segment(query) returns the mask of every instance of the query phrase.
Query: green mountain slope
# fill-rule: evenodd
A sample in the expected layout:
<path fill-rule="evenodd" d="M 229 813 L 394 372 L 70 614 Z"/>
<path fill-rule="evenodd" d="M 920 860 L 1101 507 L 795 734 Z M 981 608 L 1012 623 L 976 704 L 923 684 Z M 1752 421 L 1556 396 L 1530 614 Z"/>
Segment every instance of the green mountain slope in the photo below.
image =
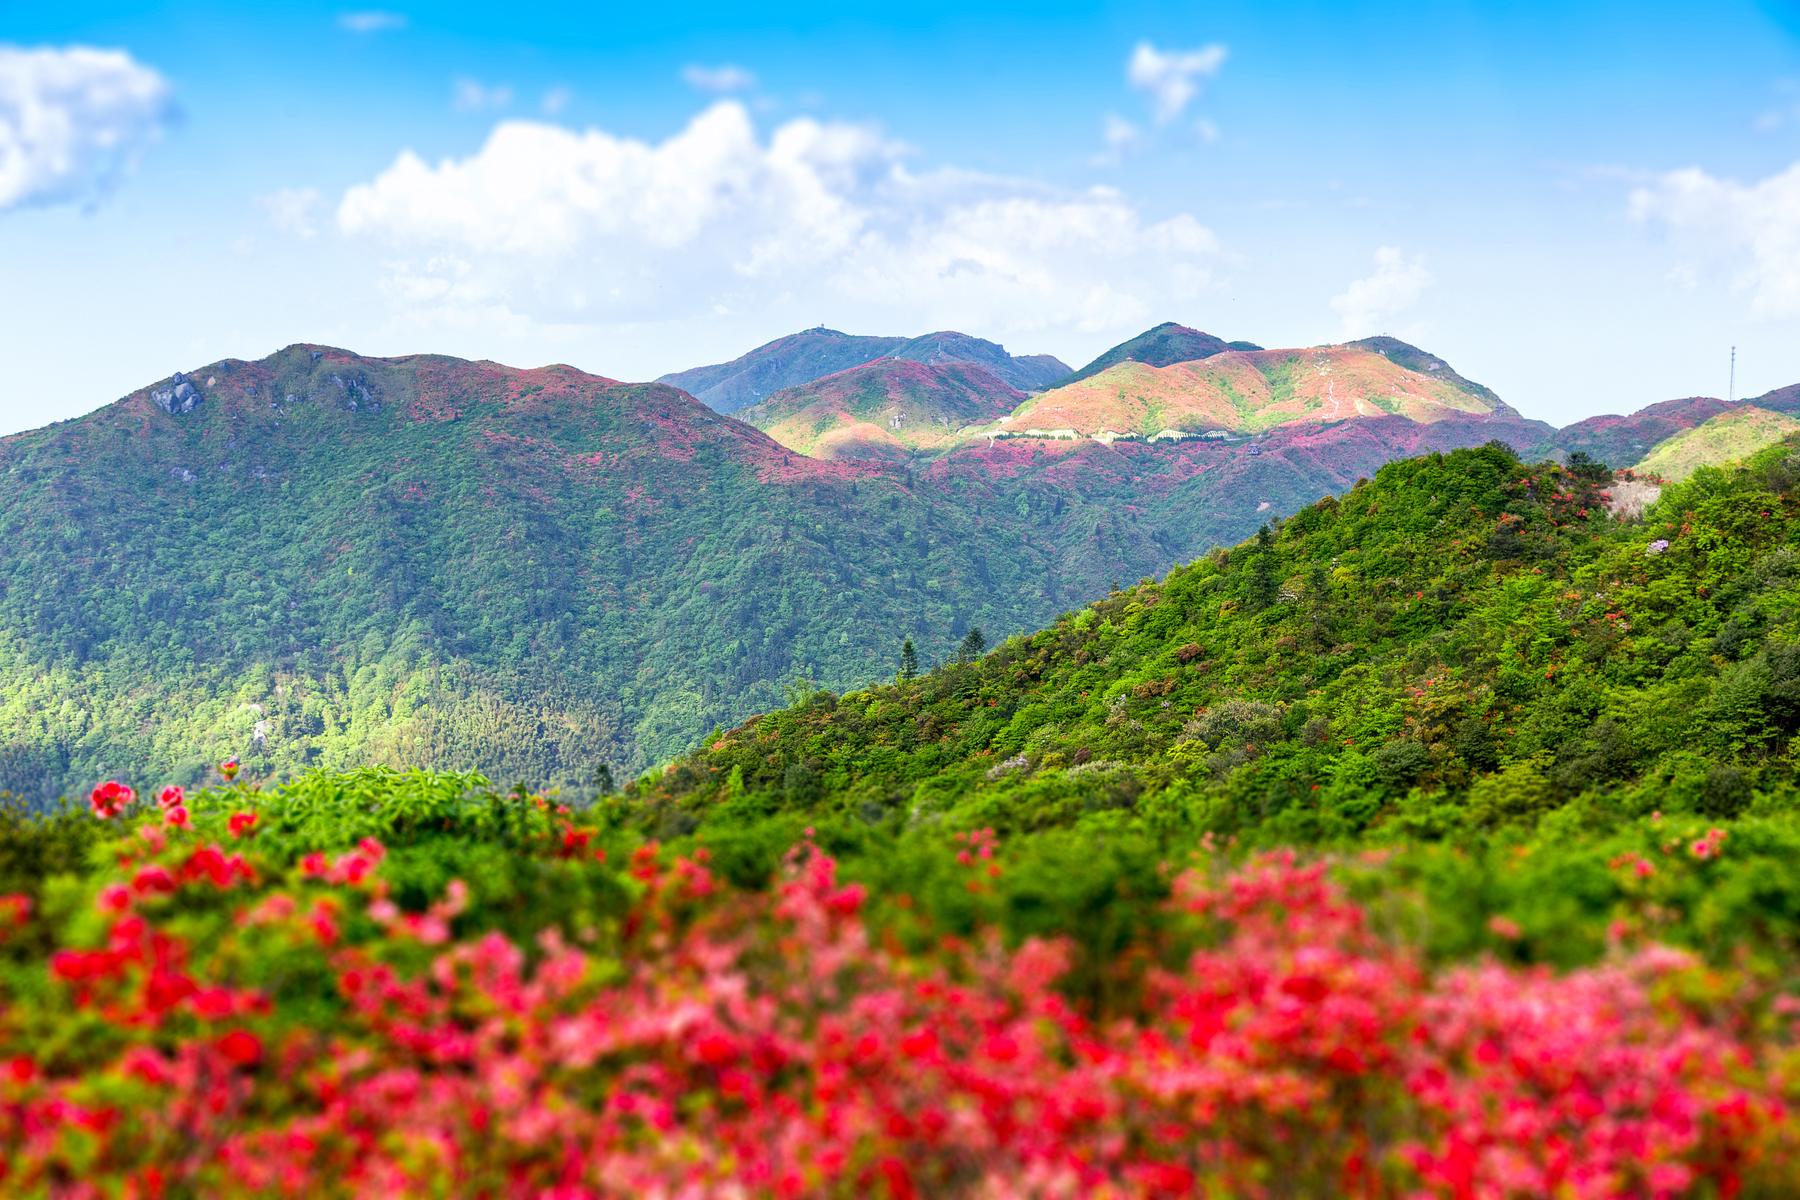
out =
<path fill-rule="evenodd" d="M 929 465 L 824 462 L 800 456 L 667 386 L 618 384 L 560 366 L 528 371 L 430 356 L 381 361 L 319 347 L 294 347 L 259 362 L 225 361 L 144 390 L 79 420 L 0 441 L 0 788 L 43 798 L 113 774 L 196 779 L 206 763 L 235 753 L 255 778 L 365 763 L 485 770 L 500 779 L 587 786 L 603 764 L 633 772 L 689 748 L 708 730 L 780 704 L 792 680 L 850 687 L 887 671 L 901 637 L 912 637 L 928 663 L 943 658 L 972 623 L 996 637 L 1035 626 L 1119 582 L 1153 574 L 1410 452 L 1483 440 L 1487 429 L 1395 424 L 1269 439 L 1258 445 L 1109 448 L 1094 443 L 965 448 Z"/>
<path fill-rule="evenodd" d="M 1701 466 L 1716 466 L 1736 461 L 1800 432 L 1800 419 L 1745 404 L 1726 410 L 1695 427 L 1676 434 L 1657 444 L 1634 468 L 1635 472 L 1679 481 L 1686 478 Z"/>
<path fill-rule="evenodd" d="M 1382 829 L 1413 840 L 1465 836 L 1538 819 L 1568 804 L 1571 821 L 1659 809 L 1725 816 L 1795 798 L 1795 738 L 1800 720 L 1800 450 L 1778 446 L 1733 471 L 1704 470 L 1666 494 L 1644 523 L 1614 521 L 1596 477 L 1550 465 L 1526 466 L 1505 449 L 1489 447 L 1392 463 L 1349 494 L 1308 507 L 1264 536 L 1079 610 L 968 665 L 952 665 L 913 681 L 814 698 L 732 729 L 634 790 L 676 830 L 792 810 L 858 821 L 1026 829 L 1112 821 L 1213 831 L 1265 843 L 1347 838 Z"/>

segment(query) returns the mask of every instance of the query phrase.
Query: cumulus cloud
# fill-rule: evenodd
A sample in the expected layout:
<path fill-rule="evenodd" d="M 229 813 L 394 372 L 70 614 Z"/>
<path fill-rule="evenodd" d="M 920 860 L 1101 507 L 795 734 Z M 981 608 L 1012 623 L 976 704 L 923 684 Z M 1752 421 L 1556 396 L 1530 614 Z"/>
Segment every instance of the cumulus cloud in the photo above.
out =
<path fill-rule="evenodd" d="M 811 310 L 855 312 L 898 328 L 955 325 L 1000 333 L 1109 331 L 1154 318 L 1207 289 L 1219 249 L 1214 235 L 1191 215 L 1148 220 L 1119 192 L 1103 189 L 1072 193 L 950 169 L 913 170 L 908 149 L 867 126 L 797 117 L 761 137 L 743 103 L 724 99 L 660 144 L 531 121 L 503 121 L 474 155 L 432 164 L 407 151 L 376 178 L 347 190 L 336 211 L 340 230 L 385 249 L 389 294 L 408 305 L 558 325 L 681 319 L 793 302 Z"/>
<path fill-rule="evenodd" d="M 1400 248 L 1388 246 L 1377 249 L 1374 258 L 1374 271 L 1369 275 L 1351 282 L 1344 291 L 1331 299 L 1330 304 L 1340 317 L 1343 337 L 1352 339 L 1385 332 L 1387 322 L 1413 306 L 1433 280 L 1421 256 L 1408 257 Z"/>
<path fill-rule="evenodd" d="M 351 33 L 368 34 L 401 30 L 407 27 L 408 19 L 404 14 L 379 10 L 366 10 L 342 13 L 336 22 L 340 29 Z"/>
<path fill-rule="evenodd" d="M 317 214 L 322 201 L 321 193 L 315 188 L 284 188 L 257 198 L 258 202 L 272 226 L 280 232 L 309 240 L 317 234 Z"/>
<path fill-rule="evenodd" d="M 717 94 L 726 94 L 748 90 L 756 86 L 756 77 L 752 72 L 740 66 L 729 64 L 710 66 L 690 64 L 682 68 L 681 77 L 690 87 L 700 91 Z"/>
<path fill-rule="evenodd" d="M 1128 83 L 1150 96 L 1157 122 L 1167 123 L 1180 116 L 1198 95 L 1205 81 L 1216 75 L 1227 57 L 1227 47 L 1214 43 L 1195 50 L 1177 51 L 1158 50 L 1151 42 L 1143 41 L 1136 46 L 1127 66 Z"/>
<path fill-rule="evenodd" d="M 476 112 L 504 108 L 511 104 L 514 96 L 512 88 L 506 85 L 487 85 L 471 78 L 463 77 L 454 81 L 452 96 L 452 107 L 458 112 Z"/>
<path fill-rule="evenodd" d="M 1770 317 L 1800 317 L 1800 162 L 1780 173 L 1750 184 L 1716 177 L 1696 167 L 1673 171 L 1631 192 L 1630 213 L 1635 220 L 1660 226 L 1696 256 L 1733 271 L 1735 286 L 1749 295 L 1754 314 Z"/>
<path fill-rule="evenodd" d="M 169 85 L 161 75 L 120 51 L 80 47 L 28 49 L 0 46 L 0 209 L 63 203 L 95 204 L 136 166 L 146 148 L 158 140 L 176 114 Z"/>

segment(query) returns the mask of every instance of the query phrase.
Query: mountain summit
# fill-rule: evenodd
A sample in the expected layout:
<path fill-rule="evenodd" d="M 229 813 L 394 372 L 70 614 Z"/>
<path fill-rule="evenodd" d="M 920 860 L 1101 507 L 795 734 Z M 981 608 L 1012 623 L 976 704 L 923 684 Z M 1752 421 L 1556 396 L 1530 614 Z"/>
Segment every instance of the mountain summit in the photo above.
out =
<path fill-rule="evenodd" d="M 1172 322 L 1165 322 L 1107 350 L 1078 371 L 1056 382 L 1063 384 L 1074 383 L 1124 362 L 1138 362 L 1153 366 L 1164 366 L 1207 358 L 1233 348 L 1256 348 L 1245 344 L 1236 346 L 1210 334 Z"/>
<path fill-rule="evenodd" d="M 657 381 L 682 388 L 719 412 L 730 413 L 772 397 L 776 393 L 885 357 L 936 365 L 964 363 L 980 366 L 1011 387 L 1030 391 L 1068 375 L 1068 366 L 1049 355 L 1012 356 L 999 344 L 952 331 L 942 331 L 913 338 L 850 335 L 821 326 L 774 340 L 725 363 L 694 368 L 664 375 Z"/>

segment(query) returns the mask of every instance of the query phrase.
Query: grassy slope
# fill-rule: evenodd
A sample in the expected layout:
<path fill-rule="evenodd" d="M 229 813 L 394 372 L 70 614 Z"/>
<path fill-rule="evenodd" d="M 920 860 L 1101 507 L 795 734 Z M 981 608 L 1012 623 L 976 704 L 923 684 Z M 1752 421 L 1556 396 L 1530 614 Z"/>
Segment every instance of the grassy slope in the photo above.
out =
<path fill-rule="evenodd" d="M 1084 380 L 1042 393 L 1019 407 L 1008 428 L 1071 429 L 1084 435 L 1108 430 L 1150 437 L 1166 429 L 1198 434 L 1213 429 L 1253 433 L 1291 422 L 1326 422 L 1388 414 L 1423 422 L 1459 415 L 1482 415 L 1496 411 L 1492 403 L 1447 381 L 1407 369 L 1382 354 L 1348 347 L 1326 347 L 1317 349 L 1222 353 L 1199 361 L 1156 367 L 1134 362 L 1121 363 Z"/>
<path fill-rule="evenodd" d="M 885 358 L 778 393 L 766 401 L 738 411 L 737 416 L 794 451 L 820 458 L 904 458 L 913 452 L 943 448 L 954 443 L 959 432 L 972 425 L 985 424 L 1012 411 L 1026 396 L 979 365 L 957 362 L 930 365 L 913 361 Z"/>
<path fill-rule="evenodd" d="M 1800 431 L 1800 419 L 1745 404 L 1723 412 L 1695 427 L 1673 435 L 1656 445 L 1635 467 L 1636 472 L 1678 481 L 1688 477 L 1701 466 L 1717 466 L 1744 458 Z"/>

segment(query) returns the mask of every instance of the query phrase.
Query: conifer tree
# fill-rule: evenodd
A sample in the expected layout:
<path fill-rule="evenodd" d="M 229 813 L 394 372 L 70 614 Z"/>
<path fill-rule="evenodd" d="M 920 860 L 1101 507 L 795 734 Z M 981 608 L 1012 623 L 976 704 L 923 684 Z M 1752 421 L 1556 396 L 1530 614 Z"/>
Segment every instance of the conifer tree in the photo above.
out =
<path fill-rule="evenodd" d="M 958 654 L 958 661 L 965 664 L 974 661 L 984 653 L 987 645 L 984 634 L 978 626 L 970 628 L 959 647 Z"/>
<path fill-rule="evenodd" d="M 913 643 L 910 638 L 906 638 L 903 642 L 900 654 L 900 661 L 899 678 L 903 681 L 909 681 L 916 677 L 918 672 L 918 657 Z"/>
<path fill-rule="evenodd" d="M 1258 531 L 1255 541 L 1255 550 L 1249 566 L 1248 577 L 1248 605 L 1253 612 L 1265 609 L 1274 604 L 1277 598 L 1278 582 L 1274 557 L 1274 536 L 1266 523 Z"/>

